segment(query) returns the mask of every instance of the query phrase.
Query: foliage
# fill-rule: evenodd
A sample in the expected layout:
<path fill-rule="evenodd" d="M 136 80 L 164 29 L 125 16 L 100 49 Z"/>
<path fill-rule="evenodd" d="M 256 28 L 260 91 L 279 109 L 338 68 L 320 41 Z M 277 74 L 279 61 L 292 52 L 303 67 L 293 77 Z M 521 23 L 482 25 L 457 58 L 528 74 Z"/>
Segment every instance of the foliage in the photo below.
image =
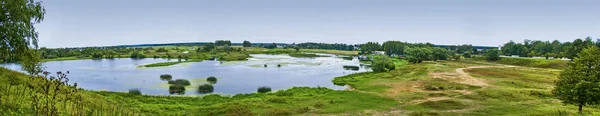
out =
<path fill-rule="evenodd" d="M 34 25 L 41 22 L 44 18 L 45 10 L 39 1 L 29 0 L 10 0 L 6 1 L 2 1 L 0 5 L 0 35 L 3 35 L 0 39 L 0 57 L 0 61 L 14 61 L 19 60 L 19 56 L 25 53 L 32 51 L 31 48 L 37 49 L 38 45 L 38 32 L 36 32 Z"/>
<path fill-rule="evenodd" d="M 463 52 L 463 57 L 466 58 L 471 58 L 472 57 L 470 52 L 465 52 L 464 54 Z"/>
<path fill-rule="evenodd" d="M 252 44 L 248 41 L 244 40 L 246 41 L 243 41 L 243 47 L 252 47 Z"/>
<path fill-rule="evenodd" d="M 374 52 L 372 51 L 377 51 L 381 50 L 381 45 L 379 43 L 375 42 L 368 42 L 364 44 L 362 44 L 360 45 L 360 49 L 361 53 L 365 54 L 369 54 Z"/>
<path fill-rule="evenodd" d="M 407 43 L 402 42 L 398 41 L 387 41 L 382 44 L 383 51 L 384 49 L 385 54 L 389 56 L 394 54 L 397 55 L 402 55 L 404 54 L 404 50 L 405 46 Z"/>
<path fill-rule="evenodd" d="M 486 51 L 485 56 L 486 54 L 486 59 L 489 61 L 496 61 L 500 59 L 500 51 L 495 49 L 491 49 L 491 50 Z"/>
<path fill-rule="evenodd" d="M 450 54 L 452 54 L 451 52 L 446 49 L 442 48 L 439 48 L 435 47 L 437 48 L 432 48 L 432 55 L 431 53 L 432 59 L 433 61 L 442 60 L 447 60 Z"/>
<path fill-rule="evenodd" d="M 512 65 L 523 66 L 531 67 L 544 68 L 563 69 L 563 68 L 568 67 L 568 62 L 570 61 L 562 60 L 551 60 L 547 59 L 527 58 L 512 58 L 506 57 L 504 58 L 499 59 L 501 60 L 496 61 L 496 63 Z"/>
<path fill-rule="evenodd" d="M 172 76 L 169 74 L 162 74 L 161 76 L 160 74 L 160 79 L 164 81 L 168 81 L 172 80 Z"/>
<path fill-rule="evenodd" d="M 228 45 L 226 46 L 231 46 L 231 41 L 227 40 L 216 40 L 215 43 L 216 46 L 223 46 Z"/>
<path fill-rule="evenodd" d="M 129 92 L 127 93 L 134 95 L 140 95 L 143 93 L 139 90 L 141 89 L 129 89 Z"/>
<path fill-rule="evenodd" d="M 360 67 L 359 66 L 355 66 L 345 65 L 342 67 L 347 70 L 359 70 Z"/>
<path fill-rule="evenodd" d="M 205 94 L 206 93 L 211 93 L 215 90 L 214 89 L 213 85 L 209 84 L 202 84 L 204 85 L 200 85 L 198 88 L 198 92 L 201 93 Z"/>
<path fill-rule="evenodd" d="M 407 56 L 406 58 L 409 62 L 414 63 L 422 63 L 420 62 L 425 61 L 431 59 L 432 55 L 432 51 L 430 49 L 426 48 L 407 48 L 405 52 Z"/>
<path fill-rule="evenodd" d="M 172 94 L 178 94 L 180 95 L 185 94 L 186 89 L 185 86 L 179 85 L 177 85 L 173 84 L 175 85 L 170 85 L 169 88 L 169 93 Z M 169 82 L 171 82 L 170 80 Z"/>
<path fill-rule="evenodd" d="M 207 78 L 207 81 L 212 84 L 213 84 L 217 83 L 217 78 L 213 76 L 211 76 Z"/>
<path fill-rule="evenodd" d="M 307 43 L 303 43 L 295 44 L 294 50 L 295 48 L 297 52 L 300 49 L 319 49 L 336 50 L 343 50 L 350 51 L 354 50 L 354 46 L 352 45 L 336 43 L 332 44 L 327 43 L 323 43 L 305 42 Z"/>
<path fill-rule="evenodd" d="M 560 74 L 559 79 L 556 83 L 556 86 L 552 92 L 559 99 L 566 104 L 573 104 L 579 106 L 579 111 L 581 114 L 583 106 L 600 104 L 600 78 L 598 78 L 600 75 L 600 50 L 595 46 L 583 50 L 582 52 L 578 53 L 578 57 L 574 59 L 574 62 L 569 64 L 569 66 Z"/>
<path fill-rule="evenodd" d="M 211 43 L 206 43 L 208 44 L 204 44 L 203 51 L 210 51 L 216 48 L 215 44 Z"/>
<path fill-rule="evenodd" d="M 262 86 L 264 87 L 259 87 L 257 90 L 257 92 L 262 93 L 266 93 L 271 91 L 271 88 L 266 86 Z"/>
<path fill-rule="evenodd" d="M 185 79 L 177 79 L 173 81 L 171 82 L 170 80 L 169 83 L 170 84 L 181 86 L 187 86 L 191 85 L 189 80 Z"/>
<path fill-rule="evenodd" d="M 372 67 L 371 67 L 374 72 L 385 72 L 396 69 L 395 68 L 395 65 L 390 59 L 385 56 L 380 56 L 382 57 L 375 57 L 373 61 L 372 62 Z"/>
<path fill-rule="evenodd" d="M 162 47 L 158 49 L 157 48 L 156 52 L 168 52 L 168 50 L 163 47 Z"/>
<path fill-rule="evenodd" d="M 147 57 L 143 54 L 137 51 L 133 52 L 130 56 L 130 58 L 145 58 Z"/>
<path fill-rule="evenodd" d="M 576 55 L 578 53 L 584 49 L 595 45 L 595 43 L 600 43 L 598 40 L 594 42 L 591 37 L 588 37 L 584 39 L 576 39 L 571 42 L 561 42 L 557 40 L 552 41 L 528 40 L 523 41 L 523 43 L 516 43 L 513 41 L 504 44 L 502 48 L 502 53 L 505 55 L 518 55 L 522 57 L 556 57 L 573 59 Z"/>

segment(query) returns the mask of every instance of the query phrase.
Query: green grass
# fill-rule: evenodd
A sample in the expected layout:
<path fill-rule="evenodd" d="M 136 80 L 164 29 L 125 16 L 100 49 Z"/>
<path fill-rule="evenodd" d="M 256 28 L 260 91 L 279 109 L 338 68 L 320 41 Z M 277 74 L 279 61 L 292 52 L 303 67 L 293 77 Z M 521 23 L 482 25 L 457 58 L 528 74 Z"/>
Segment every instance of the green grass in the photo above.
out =
<path fill-rule="evenodd" d="M 549 59 L 529 58 L 517 58 L 507 57 L 503 57 L 499 59 L 501 60 L 496 61 L 492 61 L 495 63 L 511 65 L 522 66 L 530 67 L 543 68 L 562 69 L 567 67 L 570 61 L 566 60 L 553 59 Z M 486 60 L 485 59 L 484 57 L 478 57 L 476 58 L 472 58 L 474 59 L 482 61 Z"/>

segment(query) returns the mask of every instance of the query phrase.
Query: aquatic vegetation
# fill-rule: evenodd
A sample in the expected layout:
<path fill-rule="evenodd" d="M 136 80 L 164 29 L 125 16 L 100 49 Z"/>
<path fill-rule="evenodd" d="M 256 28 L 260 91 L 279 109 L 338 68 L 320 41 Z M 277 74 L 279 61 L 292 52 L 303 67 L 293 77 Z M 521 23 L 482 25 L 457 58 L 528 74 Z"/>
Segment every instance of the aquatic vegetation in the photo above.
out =
<path fill-rule="evenodd" d="M 172 84 L 182 86 L 187 86 L 191 85 L 190 81 L 186 79 L 177 79 L 171 83 L 169 84 Z"/>
<path fill-rule="evenodd" d="M 271 91 L 271 88 L 266 86 L 262 86 L 264 87 L 259 87 L 257 91 L 257 92 L 262 93 L 266 93 Z"/>
<path fill-rule="evenodd" d="M 172 94 L 177 94 L 181 95 L 186 93 L 185 92 L 186 88 L 184 86 L 178 85 L 172 85 L 170 86 L 169 87 L 169 93 Z"/>
<path fill-rule="evenodd" d="M 289 56 L 294 57 L 324 57 L 316 54 L 308 53 L 303 53 L 298 52 L 294 53 L 288 53 Z"/>
<path fill-rule="evenodd" d="M 169 74 L 162 74 L 161 76 L 160 74 L 160 79 L 164 81 L 171 81 L 172 80 L 172 76 Z"/>
<path fill-rule="evenodd" d="M 200 85 L 198 88 L 198 92 L 203 94 L 207 93 L 211 93 L 215 90 L 214 89 L 213 85 L 209 84 L 203 84 L 204 85 Z"/>
<path fill-rule="evenodd" d="M 206 79 L 209 83 L 213 84 L 217 83 L 217 78 L 213 76 L 209 77 Z"/>
<path fill-rule="evenodd" d="M 141 89 L 136 89 L 138 88 L 134 89 L 129 89 L 128 93 L 134 95 L 140 95 L 143 93 L 139 90 Z"/>
<path fill-rule="evenodd" d="M 359 70 L 360 67 L 358 66 L 352 66 L 347 65 L 343 66 L 344 69 L 349 70 Z"/>

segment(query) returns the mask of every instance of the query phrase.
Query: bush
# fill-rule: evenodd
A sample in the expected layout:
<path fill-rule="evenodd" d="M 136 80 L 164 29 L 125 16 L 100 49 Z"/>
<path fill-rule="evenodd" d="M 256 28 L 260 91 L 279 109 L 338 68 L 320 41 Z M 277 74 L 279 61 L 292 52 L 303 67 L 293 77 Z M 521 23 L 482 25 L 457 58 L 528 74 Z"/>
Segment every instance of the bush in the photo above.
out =
<path fill-rule="evenodd" d="M 161 76 L 160 74 L 160 79 L 164 81 L 168 81 L 172 80 L 172 76 L 168 74 L 162 74 Z"/>
<path fill-rule="evenodd" d="M 262 86 L 264 87 L 259 87 L 257 91 L 257 92 L 262 93 L 266 93 L 271 91 L 271 88 L 266 86 Z"/>
<path fill-rule="evenodd" d="M 157 52 L 168 52 L 168 50 L 164 48 L 159 48 L 159 49 L 155 51 Z"/>
<path fill-rule="evenodd" d="M 358 66 L 351 66 L 345 65 L 347 66 L 343 66 L 344 69 L 349 70 L 359 70 L 360 67 Z"/>
<path fill-rule="evenodd" d="M 214 89 L 213 85 L 209 84 L 202 84 L 204 85 L 200 85 L 198 88 L 198 92 L 201 93 L 211 93 L 215 90 Z"/>
<path fill-rule="evenodd" d="M 372 70 L 375 72 L 385 72 L 396 69 L 395 68 L 395 65 L 390 59 L 385 56 L 380 56 L 382 57 L 378 57 L 374 58 L 372 65 Z"/>
<path fill-rule="evenodd" d="M 469 52 L 465 52 L 464 54 L 463 52 L 463 57 L 467 58 L 471 58 L 471 53 Z"/>
<path fill-rule="evenodd" d="M 141 95 L 142 94 L 140 90 L 138 89 L 129 89 L 129 94 L 136 95 Z"/>
<path fill-rule="evenodd" d="M 175 79 L 177 80 L 173 81 L 174 82 L 169 84 L 172 84 L 182 86 L 189 86 L 190 85 L 190 81 L 185 79 Z"/>
<path fill-rule="evenodd" d="M 496 49 L 493 49 L 486 51 L 486 59 L 489 61 L 496 61 L 500 59 L 500 51 Z"/>
<path fill-rule="evenodd" d="M 209 83 L 214 84 L 217 82 L 217 78 L 213 76 L 209 77 L 208 76 L 207 80 Z"/>
<path fill-rule="evenodd" d="M 185 90 L 186 90 L 184 86 L 176 85 L 173 85 L 169 86 L 169 93 L 172 94 L 178 94 L 182 95 L 180 94 L 185 94 Z"/>

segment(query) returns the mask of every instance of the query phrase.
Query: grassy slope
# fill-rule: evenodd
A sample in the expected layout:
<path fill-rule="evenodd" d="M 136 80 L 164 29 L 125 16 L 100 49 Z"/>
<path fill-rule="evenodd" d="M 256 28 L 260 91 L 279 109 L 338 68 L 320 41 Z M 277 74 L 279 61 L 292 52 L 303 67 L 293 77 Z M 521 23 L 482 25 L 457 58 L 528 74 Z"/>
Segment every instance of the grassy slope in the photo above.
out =
<path fill-rule="evenodd" d="M 456 68 L 461 68 L 473 66 L 491 65 L 485 63 L 475 62 L 468 60 L 460 61 L 447 61 L 429 62 L 404 66 L 390 72 L 380 73 L 361 73 L 339 77 L 334 79 L 334 84 L 347 84 L 352 86 L 356 90 L 390 97 L 400 102 L 400 109 L 408 110 L 402 114 L 415 115 L 560 115 L 558 111 L 565 111 L 571 114 L 575 113 L 577 109 L 574 105 L 562 105 L 559 100 L 552 98 L 550 91 L 553 86 L 553 81 L 557 79 L 559 71 L 555 70 L 528 68 L 493 68 L 469 69 L 467 72 L 477 78 L 483 79 L 491 86 L 482 88 L 483 87 L 454 83 L 459 80 L 430 78 L 432 74 L 441 74 L 452 75 Z M 589 106 L 584 108 L 587 113 L 597 115 L 600 110 L 600 106 Z"/>
<path fill-rule="evenodd" d="M 496 61 L 493 62 L 495 63 L 504 64 L 520 66 L 532 67 L 541 68 L 546 68 L 561 69 L 567 67 L 570 61 L 566 60 L 548 59 L 528 58 L 516 58 L 506 57 L 502 57 L 500 60 Z M 483 61 L 486 60 L 482 57 L 478 57 L 477 60 Z"/>
<path fill-rule="evenodd" d="M 143 111 L 155 115 L 190 114 L 204 115 L 225 113 L 224 109 L 229 109 L 232 105 L 248 107 L 254 114 L 266 115 L 281 114 L 332 114 L 343 113 L 353 115 L 368 115 L 382 113 L 388 114 L 409 115 L 559 115 L 558 111 L 565 111 L 572 114 L 577 111 L 574 105 L 563 105 L 557 100 L 551 97 L 550 91 L 559 72 L 554 70 L 527 68 L 492 68 L 472 69 L 465 71 L 491 85 L 487 87 L 481 87 L 457 83 L 453 80 L 430 78 L 432 73 L 440 73 L 445 74 L 455 72 L 455 68 L 461 68 L 473 66 L 491 65 L 470 60 L 427 62 L 419 64 L 403 65 L 407 63 L 402 60 L 394 60 L 398 67 L 393 71 L 382 73 L 367 72 L 338 77 L 333 80 L 334 84 L 342 85 L 346 84 L 351 85 L 354 91 L 334 91 L 322 88 L 293 88 L 288 90 L 265 94 L 243 94 L 227 97 L 212 95 L 205 97 L 170 97 L 148 96 L 136 96 L 125 93 L 85 91 L 85 93 L 97 100 L 105 101 L 110 103 L 114 102 L 136 111 Z M 587 112 L 600 112 L 600 106 L 588 106 L 583 109 Z M 280 51 L 274 49 L 266 51 L 275 53 Z M 19 74 L 1 75 L 5 77 Z"/>

